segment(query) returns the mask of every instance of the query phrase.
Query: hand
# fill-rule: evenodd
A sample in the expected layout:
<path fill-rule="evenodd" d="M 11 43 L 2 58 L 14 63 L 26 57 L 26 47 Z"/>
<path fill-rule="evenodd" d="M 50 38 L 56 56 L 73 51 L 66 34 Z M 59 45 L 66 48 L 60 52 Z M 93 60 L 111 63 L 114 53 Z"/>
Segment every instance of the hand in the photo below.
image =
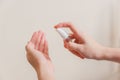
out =
<path fill-rule="evenodd" d="M 84 33 L 80 31 L 76 28 L 70 23 L 62 23 L 58 24 L 54 27 L 57 28 L 62 28 L 60 27 L 64 28 L 68 28 L 73 32 L 70 36 L 71 39 L 75 39 L 75 41 L 73 42 L 65 40 L 64 43 L 65 48 L 66 48 L 74 54 L 81 58 L 85 58 L 83 57 L 87 58 L 92 59 L 101 59 L 103 56 L 102 52 L 104 48 L 104 47 L 99 44 L 94 40 L 90 37 Z"/>
<path fill-rule="evenodd" d="M 37 31 L 39 32 L 35 32 L 33 35 L 31 39 L 26 46 L 27 58 L 27 59 L 29 62 L 33 67 L 36 71 L 38 75 L 38 79 L 41 80 L 53 80 L 54 76 L 53 78 L 54 74 L 53 65 L 49 56 L 48 51 L 48 44 L 45 37 L 44 33 L 41 31 Z"/>

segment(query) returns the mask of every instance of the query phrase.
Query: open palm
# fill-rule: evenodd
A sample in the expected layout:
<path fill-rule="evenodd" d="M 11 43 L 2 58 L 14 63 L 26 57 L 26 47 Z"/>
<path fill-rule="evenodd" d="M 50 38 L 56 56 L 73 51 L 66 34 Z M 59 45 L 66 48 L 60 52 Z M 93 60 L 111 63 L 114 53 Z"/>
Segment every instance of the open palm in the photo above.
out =
<path fill-rule="evenodd" d="M 53 71 L 53 66 L 48 53 L 48 44 L 44 34 L 42 31 L 37 31 L 36 33 L 35 31 L 31 39 L 26 46 L 27 58 L 27 59 L 29 62 L 33 67 L 36 71 L 39 76 L 40 74 L 39 78 L 43 80 L 45 80 L 43 79 L 47 80 L 46 77 L 48 77 L 48 78 L 52 76 L 53 76 L 54 70 Z"/>

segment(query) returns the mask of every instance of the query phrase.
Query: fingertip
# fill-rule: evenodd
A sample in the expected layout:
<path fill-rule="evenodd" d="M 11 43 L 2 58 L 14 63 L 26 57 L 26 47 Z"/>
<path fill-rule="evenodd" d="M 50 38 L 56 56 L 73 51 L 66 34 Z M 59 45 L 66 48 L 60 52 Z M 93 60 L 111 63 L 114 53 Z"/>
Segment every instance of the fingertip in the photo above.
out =
<path fill-rule="evenodd" d="M 63 41 L 66 46 L 68 42 L 65 40 L 63 40 Z"/>
<path fill-rule="evenodd" d="M 62 26 L 59 26 L 62 24 L 60 23 L 54 26 L 55 30 L 56 29 Z"/>
<path fill-rule="evenodd" d="M 60 23 L 59 23 L 54 26 L 55 29 L 59 27 Z"/>
<path fill-rule="evenodd" d="M 34 42 L 35 38 L 37 34 L 37 32 L 34 32 L 32 36 L 30 41 L 33 42 Z"/>
<path fill-rule="evenodd" d="M 40 31 L 42 30 L 38 30 L 38 33 L 42 32 Z"/>
<path fill-rule="evenodd" d="M 45 32 L 41 31 L 42 34 L 45 34 L 43 33 Z"/>
<path fill-rule="evenodd" d="M 56 29 L 57 29 L 57 25 L 53 27 L 55 28 Z"/>
<path fill-rule="evenodd" d="M 76 38 L 73 33 L 70 33 L 69 36 L 70 39 L 75 39 Z"/>
<path fill-rule="evenodd" d="M 30 41 L 32 41 L 32 40 L 36 34 L 36 32 L 33 32 L 32 36 Z"/>

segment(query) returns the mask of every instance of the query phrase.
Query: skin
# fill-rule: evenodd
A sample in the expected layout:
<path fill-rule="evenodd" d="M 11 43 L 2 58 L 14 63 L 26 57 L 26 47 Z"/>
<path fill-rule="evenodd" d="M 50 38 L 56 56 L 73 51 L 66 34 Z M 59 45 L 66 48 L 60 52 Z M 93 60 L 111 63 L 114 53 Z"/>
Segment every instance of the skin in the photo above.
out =
<path fill-rule="evenodd" d="M 72 32 L 72 34 L 70 36 L 71 39 L 74 39 L 74 41 L 70 41 L 64 40 L 64 47 L 77 56 L 81 58 L 95 59 L 98 60 L 107 60 L 116 62 L 120 62 L 120 48 L 111 48 L 103 46 L 98 43 L 92 38 L 86 34 L 76 28 L 73 24 L 66 22 L 62 23 L 60 23 L 55 26 L 55 28 L 69 28 Z"/>
<path fill-rule="evenodd" d="M 64 40 L 64 47 L 70 51 L 70 52 L 79 57 L 83 59 L 84 58 L 100 60 L 107 60 L 117 62 L 119 63 L 120 61 L 120 48 L 111 48 L 103 46 L 98 43 L 93 39 L 84 33 L 80 31 L 76 28 L 75 27 L 73 24 L 69 23 L 68 23 L 64 22 L 66 23 L 61 23 L 56 25 L 55 28 L 62 28 L 60 27 L 69 28 L 72 32 L 72 34 L 70 36 L 71 39 L 74 39 L 74 41 L 72 41 Z M 26 53 L 27 59 L 31 65 L 32 65 L 36 72 L 38 77 L 38 80 L 55 80 L 54 75 L 54 70 L 53 65 L 49 56 L 48 51 L 48 44 L 44 34 L 42 31 L 37 31 L 36 33 L 35 31 L 31 39 L 26 46 Z"/>
<path fill-rule="evenodd" d="M 53 65 L 49 56 L 48 51 L 48 43 L 43 32 L 41 31 L 37 31 L 36 33 L 35 31 L 31 39 L 26 46 L 26 55 L 27 59 L 31 65 L 32 65 L 36 72 L 38 77 L 38 80 L 54 80 L 54 70 Z"/>

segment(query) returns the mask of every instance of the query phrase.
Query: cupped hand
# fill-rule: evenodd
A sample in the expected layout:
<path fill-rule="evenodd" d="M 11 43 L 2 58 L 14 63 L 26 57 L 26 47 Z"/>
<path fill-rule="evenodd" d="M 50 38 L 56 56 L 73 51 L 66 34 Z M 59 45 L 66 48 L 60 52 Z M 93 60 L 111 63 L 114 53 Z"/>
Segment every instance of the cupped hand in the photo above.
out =
<path fill-rule="evenodd" d="M 43 80 L 47 80 L 46 78 L 50 78 L 48 80 L 51 78 L 49 77 L 53 77 L 54 75 L 53 76 L 54 72 L 53 65 L 49 56 L 48 51 L 48 43 L 46 39 L 45 34 L 41 31 L 37 31 L 36 33 L 35 31 L 31 39 L 26 46 L 26 51 L 27 55 L 26 53 L 27 59 L 29 62 L 33 67 L 36 71 L 38 75 L 39 79 Z"/>

